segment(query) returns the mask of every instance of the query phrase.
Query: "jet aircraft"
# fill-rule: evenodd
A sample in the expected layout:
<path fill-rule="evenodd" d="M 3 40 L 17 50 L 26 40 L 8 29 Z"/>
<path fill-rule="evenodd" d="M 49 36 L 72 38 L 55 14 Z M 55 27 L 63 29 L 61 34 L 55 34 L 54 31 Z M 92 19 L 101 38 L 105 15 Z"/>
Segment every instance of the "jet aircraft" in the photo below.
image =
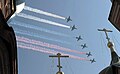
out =
<path fill-rule="evenodd" d="M 77 41 L 82 40 L 81 36 L 77 36 L 79 37 L 76 37 Z"/>
<path fill-rule="evenodd" d="M 77 29 L 74 24 L 71 28 L 71 32 L 72 31 L 75 29 Z"/>
<path fill-rule="evenodd" d="M 87 53 L 86 52 L 87 57 L 92 56 L 91 52 Z"/>
<path fill-rule="evenodd" d="M 66 19 L 67 22 L 72 21 L 72 19 L 70 17 L 70 16 L 67 18 Z"/>
<path fill-rule="evenodd" d="M 90 59 L 91 63 L 97 62 L 95 60 L 95 59 Z"/>
<path fill-rule="evenodd" d="M 81 45 L 82 49 L 87 48 L 86 42 L 85 44 Z"/>

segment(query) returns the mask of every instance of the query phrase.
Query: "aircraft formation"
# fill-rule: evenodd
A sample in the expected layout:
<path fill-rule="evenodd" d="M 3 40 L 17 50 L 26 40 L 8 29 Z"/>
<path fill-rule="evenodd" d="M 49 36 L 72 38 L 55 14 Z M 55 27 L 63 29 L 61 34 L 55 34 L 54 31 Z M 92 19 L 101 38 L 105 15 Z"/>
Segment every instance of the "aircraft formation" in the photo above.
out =
<path fill-rule="evenodd" d="M 74 38 L 76 38 L 76 41 L 84 40 L 83 39 L 81 35 L 78 36 Z M 80 45 L 82 49 L 88 48 L 87 44 L 85 43 Z M 70 27 L 71 31 L 75 30 L 76 29 L 78 28 L 74 25 Z M 67 23 L 70 21 L 72 21 L 71 17 L 70 16 L 65 19 Z M 86 53 L 87 57 L 88 57 L 92 56 L 91 52 L 87 52 L 89 53 Z M 96 62 L 94 58 L 92 59 L 88 60 L 92 63 Z"/>
<path fill-rule="evenodd" d="M 71 26 L 67 26 L 67 25 L 56 22 L 49 20 L 38 17 L 31 15 L 23 13 L 19 13 L 19 14 L 16 15 L 18 16 L 26 19 L 33 20 L 39 22 L 46 23 L 47 24 L 56 26 L 66 28 L 71 30 L 72 31 L 77 30 L 77 29 L 76 25 Z M 56 18 L 62 19 L 66 21 L 67 23 L 71 21 L 73 21 L 70 16 L 66 17 L 66 18 L 61 16 L 50 13 L 45 11 L 33 8 L 29 7 L 30 6 L 25 6 L 24 10 L 26 10 L 37 13 L 38 14 L 42 14 L 48 16 L 50 16 Z M 75 37 L 75 38 L 77 42 L 83 40 L 82 36 L 80 35 L 78 36 Z M 57 42 L 62 42 L 64 41 L 60 41 L 52 39 L 46 38 L 43 36 L 44 37 L 39 36 L 40 38 L 49 40 L 53 41 L 53 40 Z M 43 29 L 41 29 L 42 32 L 44 30 L 46 33 L 46 31 L 50 33 L 55 33 L 53 34 L 62 35 L 53 31 L 50 31 Z M 89 48 L 88 47 L 86 43 L 83 44 L 79 46 L 81 46 L 81 49 Z M 34 34 L 31 32 L 30 31 L 30 35 L 29 32 L 25 32 L 27 33 L 24 32 L 24 34 L 26 34 L 31 36 L 32 33 L 35 37 L 38 37 L 38 35 Z M 24 26 L 30 28 L 34 28 L 38 30 L 38 28 L 39 27 L 31 26 Z M 91 53 L 86 53 L 87 57 L 92 56 Z M 92 63 L 96 61 L 92 59 L 88 61 L 91 61 Z M 23 33 L 20 29 L 19 31 L 21 31 L 17 33 L 22 33 L 23 35 Z M 25 23 L 24 25 L 26 25 Z M 40 27 L 39 29 L 40 31 Z"/>

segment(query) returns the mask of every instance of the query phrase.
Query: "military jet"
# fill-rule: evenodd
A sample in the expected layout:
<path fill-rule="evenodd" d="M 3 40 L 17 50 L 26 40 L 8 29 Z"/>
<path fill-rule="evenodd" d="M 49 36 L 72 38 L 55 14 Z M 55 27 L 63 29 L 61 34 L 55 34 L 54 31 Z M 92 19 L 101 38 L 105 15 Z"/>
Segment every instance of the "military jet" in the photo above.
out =
<path fill-rule="evenodd" d="M 83 44 L 81 45 L 82 49 L 87 48 L 86 42 L 85 44 Z"/>
<path fill-rule="evenodd" d="M 87 57 L 92 56 L 91 52 L 87 53 L 86 52 Z"/>
<path fill-rule="evenodd" d="M 90 59 L 91 63 L 97 62 L 95 60 L 95 59 Z"/>
<path fill-rule="evenodd" d="M 72 31 L 75 29 L 77 29 L 74 24 L 71 28 L 71 32 Z"/>
<path fill-rule="evenodd" d="M 77 36 L 79 37 L 76 37 L 77 41 L 82 40 L 81 36 Z"/>
<path fill-rule="evenodd" d="M 66 19 L 67 22 L 72 21 L 72 19 L 70 17 L 70 16 L 67 18 Z"/>

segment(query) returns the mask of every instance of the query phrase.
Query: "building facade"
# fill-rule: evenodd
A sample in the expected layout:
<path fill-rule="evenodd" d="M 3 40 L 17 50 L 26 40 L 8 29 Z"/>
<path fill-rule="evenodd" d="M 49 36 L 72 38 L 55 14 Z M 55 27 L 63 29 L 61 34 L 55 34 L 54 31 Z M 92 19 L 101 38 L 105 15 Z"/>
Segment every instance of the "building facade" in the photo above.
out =
<path fill-rule="evenodd" d="M 111 0 L 112 5 L 108 19 L 115 28 L 119 31 L 120 31 L 120 0 Z M 116 65 L 111 65 L 101 71 L 100 74 L 120 74 L 120 64 Z"/>
<path fill-rule="evenodd" d="M 112 25 L 120 31 L 120 0 L 111 0 L 112 4 L 112 5 L 109 16 L 108 20 L 112 23 Z"/>
<path fill-rule="evenodd" d="M 15 0 L 0 0 L 0 8 L 2 11 L 5 19 L 8 20 L 15 11 L 16 9 Z"/>
<path fill-rule="evenodd" d="M 15 1 L 13 0 L 0 0 L 0 74 L 18 74 L 17 61 L 17 47 L 16 40 L 14 32 L 14 31 L 11 26 L 10 28 L 6 22 L 7 22 L 7 21 L 12 15 L 15 11 L 16 10 L 15 5 Z"/>

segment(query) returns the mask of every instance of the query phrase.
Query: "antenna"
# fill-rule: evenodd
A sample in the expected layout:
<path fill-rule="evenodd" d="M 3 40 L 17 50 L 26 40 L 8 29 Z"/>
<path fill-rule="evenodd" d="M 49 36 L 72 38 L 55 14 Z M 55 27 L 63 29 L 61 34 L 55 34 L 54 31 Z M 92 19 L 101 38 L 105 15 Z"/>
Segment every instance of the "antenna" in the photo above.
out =
<path fill-rule="evenodd" d="M 48 57 L 58 57 L 58 65 L 57 66 L 59 70 L 57 73 L 57 74 L 62 73 L 61 70 L 62 66 L 60 64 L 60 58 L 63 57 L 70 57 L 66 55 L 62 55 L 59 53 L 56 54 L 58 55 L 51 55 Z"/>

